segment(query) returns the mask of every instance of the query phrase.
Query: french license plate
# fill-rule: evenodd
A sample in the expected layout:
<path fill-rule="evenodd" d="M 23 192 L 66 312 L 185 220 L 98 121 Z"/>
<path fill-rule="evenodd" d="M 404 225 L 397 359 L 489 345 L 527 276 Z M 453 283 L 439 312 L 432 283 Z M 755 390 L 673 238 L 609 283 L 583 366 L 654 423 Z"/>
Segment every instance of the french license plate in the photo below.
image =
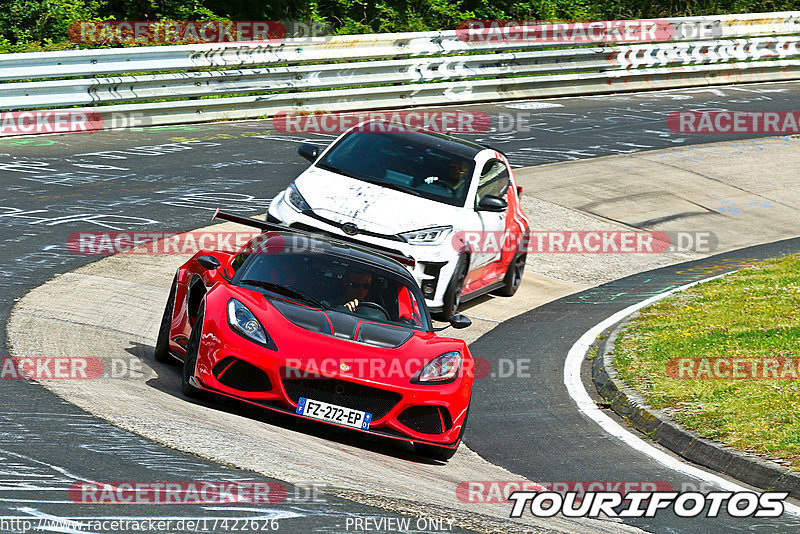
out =
<path fill-rule="evenodd" d="M 339 406 L 301 397 L 298 402 L 296 413 L 305 416 L 350 427 L 364 429 L 368 429 L 372 418 L 372 414 L 354 409 Z"/>

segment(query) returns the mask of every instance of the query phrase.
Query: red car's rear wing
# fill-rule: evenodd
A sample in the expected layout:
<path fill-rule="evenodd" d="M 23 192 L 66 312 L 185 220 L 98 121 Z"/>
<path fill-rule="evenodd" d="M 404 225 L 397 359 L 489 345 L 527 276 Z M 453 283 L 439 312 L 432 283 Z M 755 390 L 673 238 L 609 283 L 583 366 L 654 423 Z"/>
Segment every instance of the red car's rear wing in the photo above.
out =
<path fill-rule="evenodd" d="M 238 223 L 240 224 L 257 228 L 263 231 L 273 230 L 294 232 L 294 230 L 290 228 L 260 220 L 223 212 L 218 208 L 217 209 L 212 217 L 212 220 L 220 219 Z"/>
<path fill-rule="evenodd" d="M 355 245 L 371 252 L 394 260 L 413 268 L 416 263 L 414 259 L 408 256 L 389 252 L 370 246 L 369 244 L 355 243 L 327 235 L 319 234 L 274 223 L 223 212 L 218 208 L 212 218 L 212 220 L 220 219 L 260 229 L 262 232 L 269 231 L 279 231 L 311 236 L 321 238 L 349 246 Z"/>

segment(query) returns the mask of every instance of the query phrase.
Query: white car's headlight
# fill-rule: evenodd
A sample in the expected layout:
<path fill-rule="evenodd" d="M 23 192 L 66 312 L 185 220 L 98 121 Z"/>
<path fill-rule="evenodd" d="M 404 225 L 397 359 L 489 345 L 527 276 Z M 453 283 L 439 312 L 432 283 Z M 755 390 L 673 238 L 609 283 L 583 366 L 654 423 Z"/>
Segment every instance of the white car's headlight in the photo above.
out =
<path fill-rule="evenodd" d="M 227 308 L 228 323 L 234 330 L 248 338 L 258 343 L 267 345 L 267 336 L 265 330 L 251 311 L 243 304 L 235 299 L 230 299 Z"/>
<path fill-rule="evenodd" d="M 300 193 L 295 184 L 293 182 L 287 189 L 284 197 L 289 205 L 295 209 L 300 212 L 306 211 L 311 209 L 309 205 Z"/>
<path fill-rule="evenodd" d="M 435 227 L 399 234 L 400 237 L 408 243 L 414 245 L 437 245 L 441 244 L 454 228 L 451 226 L 444 226 L 440 227 Z"/>
<path fill-rule="evenodd" d="M 454 380 L 460 368 L 461 362 L 461 354 L 457 351 L 452 351 L 443 354 L 435 358 L 421 369 L 412 381 L 422 383 L 445 383 Z"/>

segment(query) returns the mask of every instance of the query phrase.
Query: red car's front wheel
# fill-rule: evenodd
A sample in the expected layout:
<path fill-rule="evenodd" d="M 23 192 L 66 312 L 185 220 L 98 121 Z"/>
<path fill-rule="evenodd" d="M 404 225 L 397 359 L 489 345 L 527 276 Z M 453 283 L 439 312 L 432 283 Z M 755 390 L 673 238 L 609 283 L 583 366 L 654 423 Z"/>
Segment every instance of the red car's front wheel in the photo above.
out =
<path fill-rule="evenodd" d="M 204 318 L 204 311 L 200 311 L 193 327 L 187 346 L 186 354 L 183 365 L 181 387 L 183 394 L 188 397 L 193 398 L 202 398 L 202 391 L 198 389 L 191 383 L 190 379 L 194 376 L 202 331 Z"/>

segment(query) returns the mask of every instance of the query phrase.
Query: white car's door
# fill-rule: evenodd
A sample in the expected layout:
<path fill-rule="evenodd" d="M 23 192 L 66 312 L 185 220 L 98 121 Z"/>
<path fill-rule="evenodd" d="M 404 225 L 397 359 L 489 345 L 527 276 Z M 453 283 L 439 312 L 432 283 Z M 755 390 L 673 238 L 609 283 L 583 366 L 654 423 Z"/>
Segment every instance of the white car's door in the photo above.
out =
<path fill-rule="evenodd" d="M 506 218 L 507 210 L 497 212 L 483 210 L 479 208 L 480 201 L 488 195 L 505 198 L 509 185 L 509 174 L 504 162 L 498 159 L 490 158 L 483 166 L 478 177 L 478 184 L 473 206 L 477 221 L 482 233 L 480 241 L 480 250 L 473 251 L 472 262 L 472 271 L 481 269 L 494 262 L 500 260 L 503 243 L 503 236 L 506 226 Z"/>

